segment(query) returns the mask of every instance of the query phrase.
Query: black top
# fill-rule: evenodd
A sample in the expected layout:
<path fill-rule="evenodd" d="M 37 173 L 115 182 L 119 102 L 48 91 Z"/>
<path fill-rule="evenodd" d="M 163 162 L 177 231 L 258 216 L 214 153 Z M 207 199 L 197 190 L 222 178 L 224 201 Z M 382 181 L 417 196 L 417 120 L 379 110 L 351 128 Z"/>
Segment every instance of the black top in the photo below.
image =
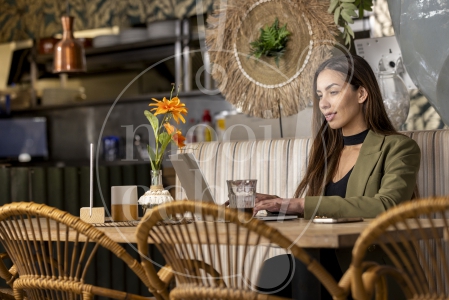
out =
<path fill-rule="evenodd" d="M 325 188 L 325 196 L 339 196 L 344 198 L 346 195 L 347 186 L 350 175 L 353 169 L 352 167 L 351 170 L 342 178 L 339 181 L 335 182 L 332 181 L 327 184 Z M 368 133 L 369 129 L 355 135 L 349 136 L 343 136 L 343 141 L 345 146 L 348 145 L 355 145 L 362 144 Z"/>
<path fill-rule="evenodd" d="M 366 130 L 361 132 L 357 134 L 350 136 L 343 136 L 343 141 L 345 146 L 355 145 L 362 144 L 366 137 L 369 131 L 369 129 Z"/>
<path fill-rule="evenodd" d="M 326 185 L 325 192 L 325 196 L 339 196 L 343 198 L 346 196 L 346 191 L 348 182 L 351 172 L 352 174 L 353 167 L 345 176 L 338 181 L 336 182 L 331 181 L 331 182 Z"/>

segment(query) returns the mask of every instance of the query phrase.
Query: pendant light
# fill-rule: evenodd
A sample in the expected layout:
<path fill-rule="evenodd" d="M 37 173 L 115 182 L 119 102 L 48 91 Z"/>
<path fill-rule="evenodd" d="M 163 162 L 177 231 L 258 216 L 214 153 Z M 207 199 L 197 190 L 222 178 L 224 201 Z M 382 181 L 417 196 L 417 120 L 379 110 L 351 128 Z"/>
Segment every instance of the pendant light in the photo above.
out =
<path fill-rule="evenodd" d="M 67 4 L 67 15 L 63 15 L 61 18 L 61 22 L 63 27 L 63 36 L 61 41 L 56 44 L 54 51 L 54 56 L 53 73 L 67 73 L 86 72 L 86 62 L 85 58 L 84 49 L 81 43 L 74 38 L 73 31 L 73 23 L 74 17 L 69 16 L 68 2 Z"/>

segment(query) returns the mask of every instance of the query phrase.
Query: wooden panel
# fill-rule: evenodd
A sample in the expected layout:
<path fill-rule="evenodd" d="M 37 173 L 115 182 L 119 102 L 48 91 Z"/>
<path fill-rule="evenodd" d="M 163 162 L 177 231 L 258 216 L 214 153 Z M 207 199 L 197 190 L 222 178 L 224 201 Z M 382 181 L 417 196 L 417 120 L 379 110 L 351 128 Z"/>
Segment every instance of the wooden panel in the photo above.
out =
<path fill-rule="evenodd" d="M 11 195 L 10 184 L 11 186 L 10 177 L 10 168 L 2 167 L 0 167 L 0 204 L 3 204 L 11 202 Z"/>
<path fill-rule="evenodd" d="M 46 168 L 40 167 L 34 167 L 31 171 L 31 199 L 33 202 L 40 203 L 46 203 L 47 199 L 47 190 L 46 177 L 47 175 Z"/>
<path fill-rule="evenodd" d="M 29 172 L 29 168 L 21 167 L 11 168 L 11 174 L 10 172 L 11 180 L 11 201 L 14 202 L 26 201 L 30 201 L 30 191 Z"/>
<path fill-rule="evenodd" d="M 64 190 L 64 210 L 65 210 L 74 215 L 78 215 L 80 212 L 79 186 L 79 179 L 78 168 L 74 167 L 67 167 L 63 169 L 64 182 L 63 186 Z"/>
<path fill-rule="evenodd" d="M 135 169 L 133 165 L 125 165 L 121 167 L 122 169 L 122 183 L 119 185 L 136 185 L 136 178 Z"/>
<path fill-rule="evenodd" d="M 63 172 L 62 168 L 55 167 L 47 168 L 47 204 L 54 207 L 64 210 L 64 195 L 63 191 L 64 185 Z"/>

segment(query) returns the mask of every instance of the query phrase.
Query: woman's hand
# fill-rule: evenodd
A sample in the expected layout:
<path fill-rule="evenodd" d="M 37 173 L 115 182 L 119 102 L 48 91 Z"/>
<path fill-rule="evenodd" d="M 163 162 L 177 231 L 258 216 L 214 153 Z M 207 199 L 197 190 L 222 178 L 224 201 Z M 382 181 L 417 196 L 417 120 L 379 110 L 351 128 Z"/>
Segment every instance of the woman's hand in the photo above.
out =
<path fill-rule="evenodd" d="M 256 203 L 263 200 L 266 200 L 279 198 L 278 196 L 274 195 L 270 195 L 266 194 L 256 193 L 255 201 Z M 224 204 L 225 206 L 229 206 L 229 200 L 227 200 Z"/>
<path fill-rule="evenodd" d="M 272 195 L 266 194 L 256 193 L 256 198 L 255 198 L 256 200 L 255 201 L 256 203 L 263 200 L 277 199 L 281 197 L 275 196 L 277 195 Z"/>
<path fill-rule="evenodd" d="M 254 210 L 254 214 L 261 210 L 266 210 L 270 212 L 278 212 L 280 211 L 286 214 L 304 214 L 304 198 L 280 198 L 276 196 L 263 194 L 256 194 L 256 202 Z"/>

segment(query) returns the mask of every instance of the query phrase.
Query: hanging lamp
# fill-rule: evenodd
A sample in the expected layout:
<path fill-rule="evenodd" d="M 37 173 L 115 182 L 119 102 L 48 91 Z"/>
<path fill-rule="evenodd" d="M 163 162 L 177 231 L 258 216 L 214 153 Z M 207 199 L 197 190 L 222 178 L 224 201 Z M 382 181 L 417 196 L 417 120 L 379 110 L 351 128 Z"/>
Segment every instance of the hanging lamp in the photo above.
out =
<path fill-rule="evenodd" d="M 67 73 L 86 72 L 86 61 L 85 56 L 84 49 L 81 43 L 74 38 L 73 31 L 73 23 L 74 17 L 67 15 L 61 16 L 61 21 L 63 28 L 63 36 L 61 41 L 56 44 L 54 51 L 54 56 L 53 73 Z"/>

